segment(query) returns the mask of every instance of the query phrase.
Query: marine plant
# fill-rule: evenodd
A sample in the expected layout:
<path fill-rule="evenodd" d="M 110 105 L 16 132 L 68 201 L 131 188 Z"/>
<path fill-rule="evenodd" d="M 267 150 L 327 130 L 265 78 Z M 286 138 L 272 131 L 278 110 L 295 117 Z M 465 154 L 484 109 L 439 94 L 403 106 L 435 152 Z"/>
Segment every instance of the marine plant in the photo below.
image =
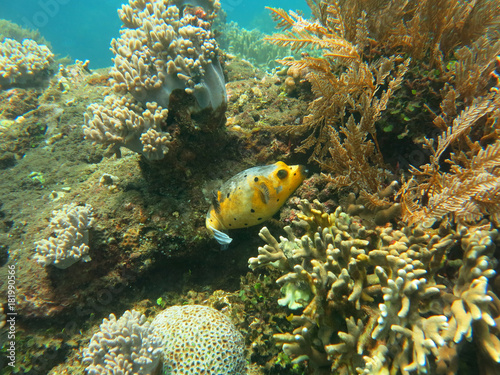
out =
<path fill-rule="evenodd" d="M 337 188 L 348 187 L 364 192 L 371 205 L 378 200 L 375 194 L 393 179 L 384 162 L 377 135 L 377 123 L 396 99 L 398 88 L 405 87 L 405 97 L 423 98 L 422 92 L 429 94 L 421 104 L 417 100 L 414 104 L 429 111 L 433 116 L 433 103 L 449 98 L 452 89 L 456 94 L 453 99 L 458 103 L 471 104 L 476 96 L 487 94 L 489 75 L 494 68 L 494 58 L 500 51 L 500 8 L 488 1 L 470 3 L 453 0 L 411 2 L 400 0 L 383 1 L 307 0 L 315 19 L 309 20 L 292 11 L 288 13 L 281 9 L 269 8 L 283 33 L 266 38 L 269 42 L 299 51 L 306 46 L 322 50 L 322 57 L 314 57 L 304 54 L 300 60 L 279 60 L 284 65 L 303 72 L 316 98 L 309 106 L 309 113 L 300 125 L 285 125 L 271 130 L 301 135 L 304 139 L 297 151 L 312 150 L 310 160 L 318 162 Z M 413 124 L 426 134 L 435 129 L 430 122 Z M 396 127 L 385 121 L 384 126 L 388 131 Z"/>
<path fill-rule="evenodd" d="M 33 30 L 21 27 L 21 26 L 5 19 L 0 19 L 0 42 L 4 41 L 6 38 L 13 39 L 21 43 L 25 39 L 30 39 L 34 40 L 38 44 L 46 45 L 52 51 L 52 47 L 50 44 L 45 38 L 41 36 L 39 30 Z"/>
<path fill-rule="evenodd" d="M 448 126 L 439 136 L 436 143 L 433 139 L 424 139 L 425 148 L 430 152 L 430 162 L 418 168 L 411 168 L 412 177 L 404 185 L 401 192 L 401 200 L 404 219 L 410 223 L 425 221 L 429 226 L 446 215 L 451 214 L 454 221 L 460 222 L 479 223 L 486 215 L 496 226 L 500 226 L 500 176 L 498 170 L 500 163 L 500 141 L 495 130 L 500 116 L 500 94 L 494 90 L 490 94 L 476 99 L 453 119 L 448 113 L 456 113 L 455 104 L 449 103 L 443 105 L 443 113 L 437 120 Z M 443 161 L 448 165 L 447 169 L 440 167 Z M 450 91 L 452 98 L 456 95 L 454 91 Z"/>

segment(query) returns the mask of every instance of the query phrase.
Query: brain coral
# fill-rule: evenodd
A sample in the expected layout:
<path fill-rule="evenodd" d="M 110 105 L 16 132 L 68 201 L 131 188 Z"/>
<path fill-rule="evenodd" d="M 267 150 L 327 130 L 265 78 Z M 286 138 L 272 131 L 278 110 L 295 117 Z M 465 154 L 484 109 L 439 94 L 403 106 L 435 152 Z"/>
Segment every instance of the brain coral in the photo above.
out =
<path fill-rule="evenodd" d="M 163 369 L 164 374 L 220 374 L 237 375 L 246 373 L 246 367 L 244 338 L 227 317 L 217 310 L 207 306 L 193 305 L 175 306 L 168 308 L 158 315 L 152 323 L 155 333 L 161 336 L 164 348 Z"/>

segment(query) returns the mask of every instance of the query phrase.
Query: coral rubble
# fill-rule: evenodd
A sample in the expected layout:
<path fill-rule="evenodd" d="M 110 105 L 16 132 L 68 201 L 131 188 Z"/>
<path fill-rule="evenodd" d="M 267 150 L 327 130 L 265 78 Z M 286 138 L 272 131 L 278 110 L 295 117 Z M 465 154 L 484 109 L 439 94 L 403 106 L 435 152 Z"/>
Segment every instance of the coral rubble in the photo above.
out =
<path fill-rule="evenodd" d="M 87 139 L 111 146 L 110 151 L 118 154 L 119 147 L 123 146 L 140 153 L 152 160 L 162 159 L 168 151 L 173 137 L 166 129 L 167 116 L 173 108 L 170 102 L 175 101 L 176 111 L 182 102 L 194 97 L 194 102 L 188 105 L 190 111 L 208 110 L 218 114 L 215 119 L 220 118 L 226 106 L 226 95 L 224 78 L 219 60 L 219 49 L 211 31 L 211 23 L 220 7 L 219 1 L 208 0 L 202 1 L 194 7 L 183 1 L 170 0 L 144 2 L 130 1 L 128 5 L 123 5 L 118 12 L 124 25 L 119 39 L 112 39 L 111 48 L 115 54 L 114 65 L 110 72 L 111 78 L 110 82 L 116 95 L 110 95 L 106 97 L 103 105 L 95 104 L 89 106 L 85 115 L 84 133 Z"/>
<path fill-rule="evenodd" d="M 248 261 L 252 269 L 269 266 L 282 270 L 283 274 L 277 280 L 286 296 L 278 302 L 297 312 L 290 318 L 295 327 L 293 333 L 279 333 L 274 336 L 285 352 L 297 362 L 308 361 L 312 367 L 330 367 L 342 374 L 357 372 L 361 374 L 375 373 L 429 373 L 449 365 L 456 366 L 463 339 L 473 337 L 485 358 L 494 368 L 500 361 L 500 342 L 495 322 L 498 317 L 497 298 L 488 287 L 488 280 L 494 275 L 497 262 L 493 256 L 497 231 L 488 224 L 478 227 L 459 226 L 455 229 L 444 220 L 437 229 L 428 229 L 420 225 L 398 229 L 388 226 L 371 229 L 364 227 L 358 219 L 345 213 L 339 208 L 329 215 L 317 200 L 313 205 L 303 199 L 295 225 L 306 233 L 300 238 L 295 237 L 292 227 L 285 227 L 286 237 L 281 237 L 279 243 L 264 226 L 259 235 L 268 244 L 259 248 L 259 256 Z M 463 250 L 462 261 L 451 284 L 441 276 L 450 253 L 457 250 L 455 244 L 460 244 Z"/>
<path fill-rule="evenodd" d="M 64 269 L 81 260 L 85 262 L 90 261 L 89 250 L 89 237 L 88 232 L 93 222 L 92 207 L 89 205 L 79 206 L 73 203 L 64 205 L 60 210 L 53 211 L 53 216 L 50 221 L 48 228 L 51 233 L 51 237 L 35 242 L 36 248 L 34 258 L 38 263 L 44 266 L 52 264 L 58 268 Z"/>
<path fill-rule="evenodd" d="M 36 86 L 42 83 L 47 79 L 49 68 L 54 59 L 54 56 L 47 46 L 38 44 L 34 41 L 30 39 L 25 39 L 20 43 L 12 39 L 6 38 L 0 45 L 0 86 L 3 88 L 14 86 Z"/>

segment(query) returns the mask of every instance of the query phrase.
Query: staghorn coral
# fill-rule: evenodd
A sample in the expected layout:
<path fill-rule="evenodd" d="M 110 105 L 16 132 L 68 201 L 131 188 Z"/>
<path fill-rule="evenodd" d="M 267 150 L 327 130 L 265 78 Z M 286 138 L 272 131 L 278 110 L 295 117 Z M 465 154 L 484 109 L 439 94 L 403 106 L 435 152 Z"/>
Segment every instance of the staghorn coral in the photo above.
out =
<path fill-rule="evenodd" d="M 100 326 L 100 331 L 94 334 L 87 348 L 83 349 L 83 363 L 87 365 L 85 373 L 89 375 L 122 374 L 134 374 L 151 375 L 159 363 L 162 351 L 160 338 L 152 332 L 152 328 L 144 315 L 135 310 L 127 311 L 117 320 L 114 314 L 110 314 L 109 319 L 105 318 Z"/>
<path fill-rule="evenodd" d="M 36 86 L 45 81 L 48 76 L 49 68 L 54 58 L 54 56 L 47 46 L 38 44 L 34 41 L 30 39 L 25 39 L 20 43 L 12 39 L 6 38 L 0 45 L 0 85 L 2 88 L 14 86 Z"/>
<path fill-rule="evenodd" d="M 101 375 L 113 373 L 130 373 L 148 375 L 159 373 L 160 367 L 163 374 L 206 374 L 237 375 L 246 373 L 245 347 L 243 337 L 227 317 L 216 309 L 200 305 L 171 306 L 159 313 L 151 323 L 147 322 L 145 316 L 134 310 L 125 312 L 118 321 L 113 314 L 100 325 L 101 330 L 92 337 L 88 347 L 83 350 L 83 363 L 87 364 L 86 373 L 90 375 Z"/>
<path fill-rule="evenodd" d="M 86 262 L 91 260 L 88 247 L 89 237 L 88 232 L 93 222 L 93 216 L 91 205 L 78 206 L 74 203 L 65 205 L 59 210 L 53 211 L 53 216 L 48 227 L 52 237 L 35 242 L 36 247 L 35 254 L 33 259 L 43 266 L 53 264 L 55 267 L 63 269 L 67 268 L 80 260 Z"/>
<path fill-rule="evenodd" d="M 214 118 L 212 122 L 219 125 L 226 105 L 226 95 L 224 78 L 219 60 L 219 49 L 210 29 L 212 21 L 220 7 L 219 2 L 211 0 L 199 1 L 193 5 L 189 2 L 179 0 L 155 1 L 131 1 L 117 11 L 124 25 L 120 38 L 111 40 L 111 49 L 115 53 L 114 64 L 110 72 L 110 83 L 115 93 L 106 97 L 102 105 L 96 103 L 89 106 L 85 115 L 84 133 L 87 139 L 110 146 L 109 152 L 119 155 L 119 148 L 123 146 L 142 154 L 151 161 L 161 159 L 169 152 L 172 136 L 167 130 L 167 117 L 172 110 L 179 111 L 181 107 L 188 112 L 210 111 Z"/>
<path fill-rule="evenodd" d="M 282 292 L 290 296 L 295 289 L 301 293 L 298 299 L 287 298 L 282 299 L 294 313 L 290 319 L 295 328 L 292 333 L 278 333 L 273 336 L 285 353 L 298 362 L 308 361 L 312 368 L 330 367 L 340 374 L 398 373 L 409 374 L 441 373 L 448 365 L 455 366 L 463 339 L 472 337 L 492 367 L 498 369 L 500 358 L 499 333 L 494 323 L 500 313 L 496 297 L 488 288 L 488 279 L 493 276 L 496 263 L 493 255 L 497 233 L 489 224 L 479 228 L 459 226 L 455 231 L 450 223 L 444 222 L 435 230 L 420 225 L 398 229 L 389 226 L 366 229 L 359 220 L 338 209 L 329 215 L 320 203 L 315 201 L 314 206 L 303 200 L 294 225 L 306 233 L 298 239 L 291 227 L 284 227 L 287 236 L 277 241 L 265 227 L 259 235 L 268 244 L 259 248 L 259 256 L 248 261 L 252 269 L 268 266 L 281 270 L 284 274 L 276 280 L 282 287 Z M 440 276 L 447 259 L 457 242 L 463 249 L 463 259 L 452 285 Z"/>

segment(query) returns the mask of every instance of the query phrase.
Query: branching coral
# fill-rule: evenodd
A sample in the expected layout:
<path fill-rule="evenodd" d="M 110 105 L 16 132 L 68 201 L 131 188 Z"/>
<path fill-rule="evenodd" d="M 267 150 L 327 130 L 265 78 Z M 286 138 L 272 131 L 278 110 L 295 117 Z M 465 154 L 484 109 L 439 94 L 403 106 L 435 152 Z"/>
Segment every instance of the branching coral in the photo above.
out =
<path fill-rule="evenodd" d="M 48 70 L 53 60 L 54 56 L 47 46 L 38 44 L 34 41 L 29 39 L 25 39 L 20 43 L 12 39 L 6 38 L 0 45 L 0 86 L 5 87 L 18 85 L 25 86 L 36 86 L 48 78 Z"/>
<path fill-rule="evenodd" d="M 498 313 L 492 294 L 488 289 L 488 279 L 493 276 L 496 263 L 493 257 L 495 232 L 489 225 L 479 228 L 461 226 L 455 231 L 451 225 L 444 222 L 436 230 L 420 226 L 395 229 L 390 226 L 367 229 L 357 219 L 342 212 L 339 208 L 329 215 L 317 200 L 315 206 L 304 200 L 295 225 L 306 233 L 300 238 L 296 238 L 291 227 L 284 227 L 288 237 L 281 237 L 279 243 L 264 227 L 260 235 L 268 244 L 259 248 L 259 256 L 248 261 L 252 269 L 264 266 L 276 267 L 285 273 L 276 281 L 283 285 L 282 292 L 291 294 L 294 289 L 301 290 L 302 298 L 297 301 L 287 299 L 289 308 L 299 312 L 290 319 L 296 327 L 293 333 L 279 333 L 274 336 L 285 352 L 297 362 L 308 361 L 310 365 L 320 367 L 329 366 L 341 374 L 396 373 L 409 374 L 434 372 L 447 357 L 449 363 L 456 362 L 463 336 L 473 337 L 493 362 L 499 362 L 500 348 L 494 321 Z M 455 287 L 445 283 L 440 275 L 449 255 L 459 242 L 464 250 L 462 265 L 457 272 Z M 448 357 L 439 355 L 447 351 Z"/>
<path fill-rule="evenodd" d="M 35 243 L 36 246 L 34 258 L 41 265 L 46 266 L 53 263 L 55 267 L 64 269 L 81 260 L 85 262 L 90 261 L 89 250 L 89 237 L 88 233 L 93 221 L 92 207 L 89 205 L 79 206 L 73 203 L 63 206 L 61 210 L 54 211 L 48 228 L 51 234 L 50 239 L 43 239 Z"/>
<path fill-rule="evenodd" d="M 93 335 L 88 347 L 83 350 L 83 363 L 87 365 L 86 374 L 93 375 L 101 375 L 113 373 L 139 373 L 145 375 L 151 375 L 159 363 L 162 351 L 160 338 L 152 332 L 150 325 L 145 316 L 134 310 L 128 310 L 117 320 L 114 314 L 110 315 L 108 319 L 104 319 L 100 327 L 100 331 Z"/>
<path fill-rule="evenodd" d="M 84 135 L 89 139 L 109 146 L 108 152 L 120 155 L 120 147 L 125 147 L 136 152 L 141 153 L 151 160 L 161 159 L 168 151 L 172 136 L 167 132 L 161 131 L 161 124 L 166 121 L 168 110 L 161 107 L 154 103 L 147 103 L 148 108 L 144 110 L 132 100 L 126 97 L 119 98 L 112 95 L 105 98 L 104 105 L 92 104 L 88 107 L 85 116 Z"/>
<path fill-rule="evenodd" d="M 168 108 L 171 93 L 178 88 L 194 95 L 200 107 L 216 109 L 226 101 L 224 79 L 219 61 L 217 44 L 210 30 L 210 22 L 215 16 L 220 5 L 217 1 L 207 0 L 196 2 L 196 6 L 192 6 L 188 1 L 171 0 L 166 2 L 162 1 L 131 1 L 118 11 L 125 28 L 120 31 L 121 37 L 112 41 L 111 48 L 115 55 L 114 66 L 111 71 L 112 81 L 115 91 L 122 93 L 130 93 L 139 103 L 154 102 L 163 107 Z"/>
<path fill-rule="evenodd" d="M 184 108 L 188 111 L 210 110 L 214 117 L 213 123 L 218 124 L 226 105 L 225 83 L 220 63 L 218 47 L 210 29 L 212 21 L 220 7 L 218 1 L 210 0 L 199 1 L 194 4 L 180 0 L 154 1 L 131 1 L 117 12 L 125 26 L 120 32 L 120 38 L 111 40 L 112 50 L 115 54 L 114 66 L 111 70 L 111 84 L 116 94 L 107 96 L 102 105 L 97 103 L 90 105 L 85 116 L 84 132 L 86 137 L 92 141 L 110 146 L 109 152 L 119 154 L 119 148 L 123 146 L 142 154 L 150 160 L 162 159 L 169 151 L 174 132 L 167 131 L 167 118 L 170 110 Z M 174 100 L 175 106 L 170 103 Z"/>

